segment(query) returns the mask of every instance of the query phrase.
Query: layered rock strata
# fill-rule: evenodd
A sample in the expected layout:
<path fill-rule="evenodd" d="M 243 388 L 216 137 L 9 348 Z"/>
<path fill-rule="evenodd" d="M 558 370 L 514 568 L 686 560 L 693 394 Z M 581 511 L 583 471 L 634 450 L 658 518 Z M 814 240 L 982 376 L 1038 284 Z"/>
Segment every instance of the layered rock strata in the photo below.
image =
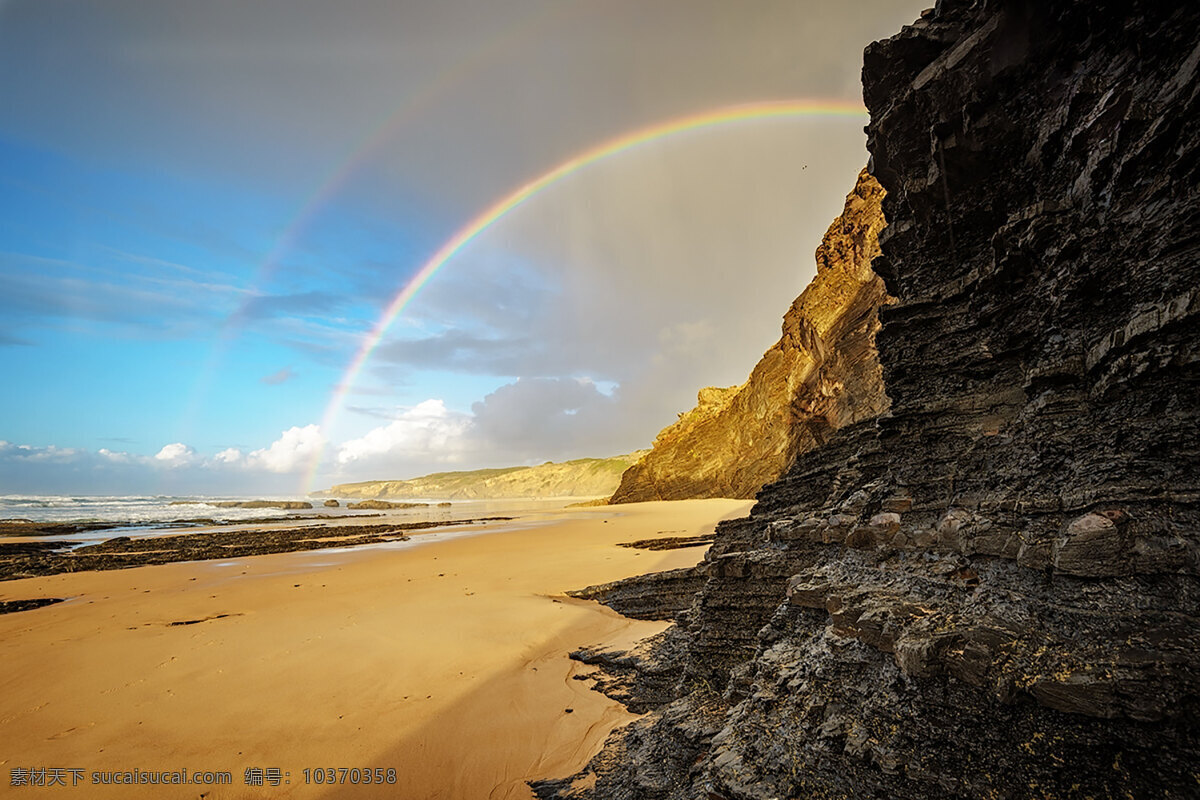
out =
<path fill-rule="evenodd" d="M 654 657 L 679 664 L 680 679 L 652 713 L 615 734 L 581 775 L 536 787 L 542 798 L 761 800 L 772 798 L 1178 798 L 1200 796 L 1200 206 L 1200 10 L 1148 2 L 1092 3 L 942 0 L 916 24 L 866 49 L 864 73 L 873 172 L 887 192 L 881 257 L 873 264 L 897 302 L 881 310 L 877 346 L 891 410 L 838 431 L 825 446 L 801 454 L 783 479 L 765 489 L 749 518 L 722 524 L 705 561 L 706 583 Z"/>
<path fill-rule="evenodd" d="M 588 587 L 584 589 L 566 592 L 569 596 L 601 602 L 627 617 L 646 620 L 673 620 L 677 614 L 690 606 L 693 597 L 706 581 L 706 572 L 695 567 L 687 567 Z"/>
<path fill-rule="evenodd" d="M 744 384 L 738 387 L 701 389 L 697 406 L 659 434 L 649 454 L 626 470 L 611 503 L 715 497 L 750 498 L 765 484 L 778 479 L 799 454 L 823 443 L 840 427 L 881 412 L 886 405 L 874 343 L 879 307 L 887 300 L 882 281 L 871 271 L 870 262 L 878 253 L 877 237 L 885 222 L 879 205 L 884 193 L 876 181 L 864 171 L 846 200 L 844 210 L 827 231 L 816 253 L 817 275 L 784 315 L 781 339 L 765 353 Z"/>

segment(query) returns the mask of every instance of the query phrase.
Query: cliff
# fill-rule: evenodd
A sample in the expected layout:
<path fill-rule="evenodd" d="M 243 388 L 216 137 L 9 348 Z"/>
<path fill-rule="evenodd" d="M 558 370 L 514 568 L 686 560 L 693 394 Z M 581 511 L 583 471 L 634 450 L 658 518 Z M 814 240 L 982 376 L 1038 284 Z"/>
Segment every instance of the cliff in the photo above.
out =
<path fill-rule="evenodd" d="M 826 441 L 836 429 L 883 410 L 887 405 L 874 345 L 879 306 L 887 300 L 882 281 L 871 271 L 870 260 L 878 254 L 877 236 L 884 224 L 880 203 L 884 192 L 864 169 L 846 200 L 844 211 L 828 230 L 816 252 L 817 275 L 784 315 L 781 340 L 765 353 L 744 384 L 738 387 L 701 389 L 696 407 L 659 433 L 648 456 L 626 470 L 611 503 L 711 497 L 750 498 L 765 484 L 778 479 L 798 455 Z"/>
<path fill-rule="evenodd" d="M 644 660 L 653 712 L 616 733 L 581 775 L 536 786 L 541 798 L 761 800 L 768 798 L 1184 798 L 1200 792 L 1200 271 L 1200 9 L 1148 2 L 1094 3 L 941 0 L 921 21 L 866 49 L 863 75 L 873 172 L 887 192 L 880 258 L 873 265 L 897 303 L 882 308 L 876 346 L 891 407 L 884 415 L 842 428 L 761 493 L 750 517 L 720 525 L 693 603 L 647 652 L 608 655 L 628 673 Z M 626 674 L 617 683 L 637 700 L 639 680 Z M 662 675 L 670 664 L 677 679 L 666 692 Z"/>
<path fill-rule="evenodd" d="M 345 498 L 380 498 L 469 500 L 540 497 L 600 497 L 609 495 L 618 484 L 622 473 L 647 452 L 638 451 L 631 454 L 599 459 L 595 458 L 581 459 L 558 463 L 547 462 L 542 465 L 436 473 L 408 480 L 372 481 L 336 485 L 324 492 L 314 492 L 313 496 L 333 496 Z"/>

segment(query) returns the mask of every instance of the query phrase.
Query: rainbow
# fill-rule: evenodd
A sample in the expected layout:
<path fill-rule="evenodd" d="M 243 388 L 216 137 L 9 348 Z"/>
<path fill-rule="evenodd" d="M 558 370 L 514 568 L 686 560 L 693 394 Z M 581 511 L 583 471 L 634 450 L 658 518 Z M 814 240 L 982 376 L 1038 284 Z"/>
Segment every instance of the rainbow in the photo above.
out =
<path fill-rule="evenodd" d="M 281 229 L 248 285 L 235 309 L 225 317 L 207 357 L 199 370 L 180 422 L 180 439 L 187 440 L 191 422 L 204 404 L 216 376 L 245 323 L 250 305 L 277 272 L 284 256 L 293 251 L 325 208 L 341 193 L 354 175 L 389 143 L 411 122 L 436 102 L 451 96 L 454 90 L 506 55 L 518 51 L 529 42 L 547 34 L 548 28 L 579 16 L 583 9 L 564 4 L 546 11 L 516 19 L 486 42 L 468 58 L 448 66 L 394 110 L 382 116 L 354 141 L 344 157 L 335 161 L 332 168 L 318 181 L 289 222 Z"/>
<path fill-rule="evenodd" d="M 321 421 L 321 430 L 328 434 L 348 393 L 362 369 L 388 329 L 426 283 L 448 262 L 491 226 L 543 190 L 588 166 L 646 143 L 684 132 L 738 122 L 791 117 L 865 117 L 867 111 L 860 103 L 840 100 L 784 100 L 759 102 L 720 108 L 665 121 L 618 137 L 595 146 L 571 158 L 514 190 L 477 215 L 431 256 L 393 298 L 376 323 L 363 339 L 359 349 L 334 389 Z M 322 453 L 317 452 L 306 473 L 302 491 L 309 491 L 321 461 Z"/>

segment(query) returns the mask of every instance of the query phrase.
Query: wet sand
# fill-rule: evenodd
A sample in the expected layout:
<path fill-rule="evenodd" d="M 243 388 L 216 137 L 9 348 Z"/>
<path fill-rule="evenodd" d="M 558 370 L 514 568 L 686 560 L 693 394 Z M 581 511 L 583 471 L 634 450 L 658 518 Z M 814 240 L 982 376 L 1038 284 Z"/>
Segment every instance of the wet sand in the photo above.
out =
<path fill-rule="evenodd" d="M 447 538 L 401 549 L 368 547 L 339 552 L 313 551 L 48 576 L 0 583 L 0 600 L 67 596 L 68 601 L 0 617 L 0 760 L 6 789 L 12 768 L 83 769 L 80 785 L 21 790 L 30 796 L 227 798 L 360 797 L 506 799 L 533 797 L 523 781 L 572 773 L 597 751 L 610 730 L 634 717 L 572 675 L 591 669 L 566 658 L 578 646 L 628 643 L 663 629 L 664 623 L 630 621 L 599 605 L 563 597 L 565 591 L 645 572 L 691 565 L 702 556 L 703 546 L 658 552 L 617 547 L 620 541 L 707 533 L 719 519 L 746 514 L 745 501 L 705 500 L 535 512 L 495 533 Z M 232 772 L 231 786 L 97 786 L 90 783 L 93 771 L 179 770 Z M 389 787 L 305 784 L 305 768 L 394 768 L 396 784 Z M 246 768 L 278 768 L 289 783 L 255 789 L 244 784 Z"/>

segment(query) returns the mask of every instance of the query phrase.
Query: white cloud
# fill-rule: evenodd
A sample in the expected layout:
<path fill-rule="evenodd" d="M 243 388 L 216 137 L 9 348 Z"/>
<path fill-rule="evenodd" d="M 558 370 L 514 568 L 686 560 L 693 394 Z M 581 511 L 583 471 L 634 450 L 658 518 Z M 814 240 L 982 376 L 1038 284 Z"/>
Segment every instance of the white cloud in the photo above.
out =
<path fill-rule="evenodd" d="M 246 465 L 253 469 L 261 469 L 275 473 L 286 473 L 299 471 L 307 466 L 325 446 L 325 439 L 318 424 L 310 424 L 302 427 L 295 426 L 283 432 L 280 437 L 268 447 L 250 452 L 245 459 Z M 231 450 L 224 450 L 221 454 L 228 455 Z"/>
<path fill-rule="evenodd" d="M 391 424 L 373 429 L 363 436 L 343 443 L 338 450 L 337 461 L 342 465 L 365 460 L 392 456 L 410 461 L 452 462 L 461 456 L 465 443 L 464 439 L 472 425 L 471 417 L 465 414 L 449 411 L 441 399 L 429 399 L 401 413 Z"/>
<path fill-rule="evenodd" d="M 26 463 L 50 463 L 63 464 L 75 462 L 85 455 L 85 451 L 74 448 L 60 448 L 52 445 L 45 447 L 35 447 L 28 445 L 17 445 L 0 439 L 0 456 Z"/>
<path fill-rule="evenodd" d="M 238 448 L 228 448 L 217 453 L 213 459 L 214 463 L 221 465 L 236 465 L 242 463 L 243 459 L 243 454 Z"/>
<path fill-rule="evenodd" d="M 104 448 L 92 450 L 21 444 L 0 441 L 0 485 L 12 492 L 78 492 L 100 494 L 133 492 L 211 494 L 287 493 L 295 490 L 294 473 L 306 467 L 325 445 L 319 426 L 315 424 L 287 429 L 269 446 L 247 453 L 236 447 L 226 448 L 212 455 L 197 453 L 193 447 L 180 442 L 169 443 L 152 455 L 132 453 Z"/>
<path fill-rule="evenodd" d="M 127 452 L 121 451 L 113 451 L 106 448 L 102 448 L 96 452 L 106 461 L 115 464 L 129 464 L 142 462 L 146 460 L 144 456 L 136 456 Z"/>
<path fill-rule="evenodd" d="M 75 448 L 59 448 L 54 446 L 50 446 L 41 451 L 32 453 L 30 457 L 32 460 L 43 461 L 58 463 L 69 463 L 78 460 L 85 452 Z"/>
<path fill-rule="evenodd" d="M 322 476 L 333 481 L 405 478 L 434 472 L 449 465 L 466 470 L 486 466 L 505 466 L 592 455 L 613 455 L 619 451 L 636 449 L 642 439 L 615 433 L 614 416 L 619 409 L 617 388 L 605 393 L 591 378 L 524 378 L 500 387 L 473 405 L 469 413 L 448 409 L 442 399 L 429 399 L 394 416 L 393 420 L 337 447 L 336 474 Z"/>
<path fill-rule="evenodd" d="M 190 447 L 182 443 L 177 443 L 166 444 L 153 458 L 166 466 L 174 468 L 190 464 L 193 460 L 196 452 Z"/>

